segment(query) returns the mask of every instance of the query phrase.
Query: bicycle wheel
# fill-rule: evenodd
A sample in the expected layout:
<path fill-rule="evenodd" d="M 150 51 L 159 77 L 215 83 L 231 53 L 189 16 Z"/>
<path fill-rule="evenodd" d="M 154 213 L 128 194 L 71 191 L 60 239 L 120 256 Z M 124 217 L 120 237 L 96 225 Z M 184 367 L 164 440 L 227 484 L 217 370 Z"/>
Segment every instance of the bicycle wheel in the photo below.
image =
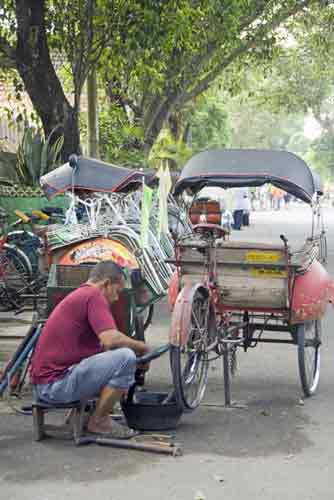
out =
<path fill-rule="evenodd" d="M 29 283 L 32 279 L 32 268 L 29 259 L 22 250 L 14 246 L 5 243 L 4 248 L 4 254 L 1 260 L 1 268 L 2 280 L 6 288 L 13 289 L 19 293 L 25 291 L 29 288 Z"/>
<path fill-rule="evenodd" d="M 320 375 L 320 357 L 321 335 L 321 320 L 313 320 L 300 324 L 297 329 L 298 347 L 298 358 L 299 370 L 302 388 L 305 396 L 308 397 L 312 396 L 316 391 L 319 383 Z"/>
<path fill-rule="evenodd" d="M 144 315 L 143 324 L 144 331 L 146 331 L 146 330 L 150 324 L 151 324 L 154 312 L 154 306 L 152 303 L 142 314 Z"/>
<path fill-rule="evenodd" d="M 183 410 L 188 411 L 194 410 L 200 403 L 204 396 L 208 377 L 208 355 L 209 351 L 208 347 L 215 335 L 216 329 L 215 313 L 209 299 L 202 291 L 197 290 L 193 296 L 192 302 L 189 305 L 191 312 L 188 316 L 184 314 L 186 301 L 177 301 L 173 313 L 174 318 L 180 318 L 176 327 L 182 329 L 187 332 L 188 342 L 184 345 L 179 346 L 172 345 L 170 351 L 170 362 L 174 387 L 175 398 L 178 406 Z"/>
<path fill-rule="evenodd" d="M 43 245 L 42 241 L 37 235 L 30 231 L 24 230 L 17 230 L 9 232 L 6 239 L 6 243 L 17 248 L 23 252 L 29 260 L 32 270 L 34 276 L 38 274 L 39 268 L 39 250 Z"/>
<path fill-rule="evenodd" d="M 139 340 L 145 342 L 145 333 L 143 317 L 142 315 L 136 315 L 134 322 L 135 330 L 133 337 L 135 340 Z"/>
<path fill-rule="evenodd" d="M 20 309 L 23 303 L 23 299 L 21 295 L 14 289 L 7 286 L 3 284 L 0 284 L 0 302 L 1 306 L 7 310 L 15 310 Z"/>

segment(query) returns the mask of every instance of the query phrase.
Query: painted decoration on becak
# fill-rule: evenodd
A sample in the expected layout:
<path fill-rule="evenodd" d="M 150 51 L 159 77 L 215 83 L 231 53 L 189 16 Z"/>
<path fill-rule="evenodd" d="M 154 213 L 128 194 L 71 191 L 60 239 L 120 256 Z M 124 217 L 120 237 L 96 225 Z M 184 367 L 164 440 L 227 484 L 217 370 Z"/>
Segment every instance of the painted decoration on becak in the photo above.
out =
<path fill-rule="evenodd" d="M 122 267 L 130 269 L 138 269 L 139 266 L 137 261 L 133 255 L 125 246 L 118 242 L 111 239 L 103 238 L 98 238 L 96 239 L 79 243 L 73 247 L 61 257 L 59 264 L 66 265 L 77 265 L 87 263 L 93 263 L 108 260 L 112 260 Z"/>

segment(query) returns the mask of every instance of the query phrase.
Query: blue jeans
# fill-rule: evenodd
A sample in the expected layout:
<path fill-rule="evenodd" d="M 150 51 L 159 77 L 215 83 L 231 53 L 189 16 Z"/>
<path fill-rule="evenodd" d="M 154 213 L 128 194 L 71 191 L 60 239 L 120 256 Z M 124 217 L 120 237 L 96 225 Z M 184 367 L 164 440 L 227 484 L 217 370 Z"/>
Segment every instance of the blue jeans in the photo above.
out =
<path fill-rule="evenodd" d="M 239 230 L 241 229 L 242 224 L 243 210 L 235 210 L 233 214 L 234 220 L 234 229 Z"/>
<path fill-rule="evenodd" d="M 134 375 L 136 368 L 136 357 L 134 352 L 128 348 L 120 348 L 97 354 L 83 360 L 78 364 L 70 367 L 63 378 L 47 384 L 38 384 L 34 386 L 35 393 L 36 397 L 49 403 L 69 403 L 75 401 L 86 401 L 98 397 L 103 387 L 108 386 L 111 388 L 126 390 L 134 383 Z"/>

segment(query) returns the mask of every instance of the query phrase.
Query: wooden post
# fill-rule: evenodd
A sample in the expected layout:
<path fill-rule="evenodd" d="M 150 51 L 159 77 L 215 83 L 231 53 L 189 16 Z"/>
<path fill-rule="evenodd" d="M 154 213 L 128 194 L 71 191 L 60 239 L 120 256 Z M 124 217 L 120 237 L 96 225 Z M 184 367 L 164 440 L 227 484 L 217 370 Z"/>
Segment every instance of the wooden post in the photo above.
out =
<path fill-rule="evenodd" d="M 88 155 L 93 158 L 98 158 L 99 156 L 98 144 L 99 140 L 98 133 L 98 114 L 97 91 L 97 83 L 96 72 L 94 68 L 89 74 L 87 78 L 87 87 L 88 121 L 87 123 L 88 127 Z"/>

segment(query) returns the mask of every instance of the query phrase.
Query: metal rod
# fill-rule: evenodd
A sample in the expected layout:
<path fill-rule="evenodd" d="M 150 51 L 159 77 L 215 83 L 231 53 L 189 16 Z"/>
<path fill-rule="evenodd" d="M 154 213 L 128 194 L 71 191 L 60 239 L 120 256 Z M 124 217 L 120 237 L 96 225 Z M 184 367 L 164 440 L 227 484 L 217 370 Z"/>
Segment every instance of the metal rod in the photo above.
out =
<path fill-rule="evenodd" d="M 0 396 L 1 396 L 9 384 L 13 376 L 26 358 L 33 348 L 40 334 L 41 326 L 38 326 L 35 331 L 33 335 L 29 339 L 29 340 L 20 353 L 17 358 L 13 365 L 8 371 L 5 376 L 4 380 L 0 384 Z"/>
<path fill-rule="evenodd" d="M 286 270 L 287 266 L 286 264 L 280 264 L 260 263 L 262 264 L 254 263 L 227 262 L 217 262 L 217 266 L 231 267 L 235 267 L 244 269 L 248 269 L 250 268 L 275 270 L 278 269 L 282 270 L 282 269 Z M 198 256 L 198 260 L 191 260 L 181 259 L 182 265 L 197 265 L 202 266 L 205 262 L 204 257 L 201 259 L 200 253 Z M 165 259 L 165 263 L 176 264 L 176 259 Z M 300 267 L 296 264 L 289 264 L 289 267 L 294 269 Z"/>
<path fill-rule="evenodd" d="M 249 325 L 254 331 L 256 330 L 260 330 L 264 329 L 266 331 L 272 331 L 284 333 L 290 332 L 291 328 L 287 326 L 281 325 L 274 325 L 266 323 L 256 323 L 250 322 Z M 233 322 L 230 323 L 236 328 L 238 327 L 239 323 Z"/>
<path fill-rule="evenodd" d="M 27 298 L 40 299 L 47 299 L 47 295 L 45 294 L 24 294 L 24 293 L 19 295 L 23 298 Z"/>
<path fill-rule="evenodd" d="M 32 324 L 27 333 L 24 337 L 19 338 L 23 340 L 17 348 L 8 364 L 5 369 L 5 372 L 0 377 L 0 382 L 4 382 L 2 381 L 5 380 L 5 373 L 8 373 L 8 372 L 12 367 L 17 360 L 25 346 L 28 344 L 34 334 L 36 329 L 35 324 Z M 5 336 L 5 340 L 9 340 L 13 339 L 13 337 Z"/>
<path fill-rule="evenodd" d="M 3 341 L 24 340 L 22 339 L 25 338 L 21 335 L 15 335 L 9 334 L 11 335 L 0 335 L 0 340 Z"/>
<path fill-rule="evenodd" d="M 104 437 L 88 437 L 81 437 L 75 441 L 77 445 L 82 445 L 94 443 L 99 445 L 125 449 L 131 449 L 139 451 L 153 452 L 155 453 L 166 454 L 174 456 L 182 456 L 182 450 L 180 446 L 171 443 L 168 447 L 166 444 L 152 443 L 142 443 L 136 442 L 129 440 L 123 440 L 115 439 Z"/>
<path fill-rule="evenodd" d="M 269 343 L 286 344 L 294 344 L 296 343 L 292 340 L 274 339 L 269 339 L 262 338 L 258 339 L 254 339 L 255 342 Z"/>
<path fill-rule="evenodd" d="M 272 331 L 276 332 L 285 333 L 290 332 L 290 328 L 283 325 L 273 325 L 266 323 L 268 324 L 255 323 L 254 325 L 252 322 L 250 326 L 255 327 L 252 329 L 257 330 L 262 330 L 264 327 L 264 331 Z"/>
<path fill-rule="evenodd" d="M 224 383 L 224 391 L 225 405 L 226 407 L 231 405 L 231 400 L 230 381 L 229 360 L 229 350 L 227 347 L 224 349 L 223 358 L 223 363 Z"/>

